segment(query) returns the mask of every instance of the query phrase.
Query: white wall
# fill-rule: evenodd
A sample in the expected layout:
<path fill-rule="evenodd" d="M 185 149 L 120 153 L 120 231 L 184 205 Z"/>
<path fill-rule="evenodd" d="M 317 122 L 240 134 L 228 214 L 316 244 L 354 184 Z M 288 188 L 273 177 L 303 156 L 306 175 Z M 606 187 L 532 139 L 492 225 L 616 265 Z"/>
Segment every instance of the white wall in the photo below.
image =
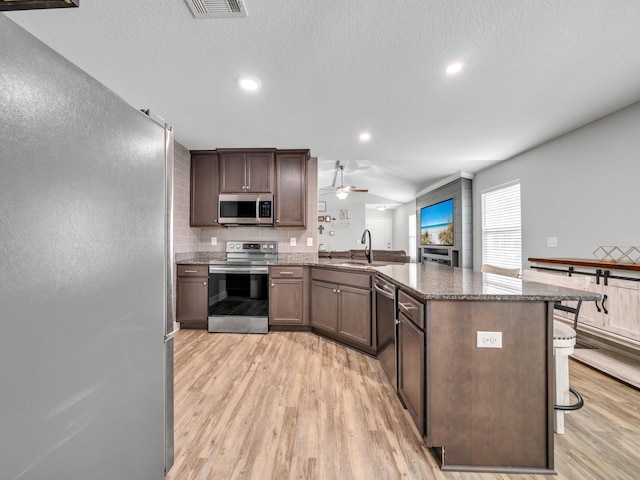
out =
<path fill-rule="evenodd" d="M 412 248 L 415 250 L 415 245 L 411 246 L 409 244 L 409 229 L 408 220 L 409 216 L 416 213 L 416 205 L 414 201 L 401 206 L 400 206 L 393 210 L 393 248 L 397 250 L 404 250 L 409 256 Z"/>
<path fill-rule="evenodd" d="M 362 234 L 366 227 L 366 219 L 367 215 L 366 204 L 370 203 L 381 204 L 393 202 L 388 199 L 366 193 L 359 193 L 351 194 L 344 200 L 339 200 L 334 193 L 319 196 L 320 201 L 326 202 L 326 212 L 320 212 L 316 214 L 330 216 L 333 221 L 321 223 L 324 228 L 322 234 L 318 233 L 318 244 L 324 245 L 326 250 L 335 251 L 358 249 L 365 248 L 360 242 Z M 349 219 L 342 218 L 341 212 L 348 212 Z M 373 215 L 380 213 L 376 211 Z"/>
<path fill-rule="evenodd" d="M 523 267 L 528 268 L 528 257 L 559 257 L 594 258 L 593 251 L 599 246 L 640 246 L 640 235 L 638 181 L 640 177 L 640 102 L 628 107 L 477 174 L 473 182 L 474 250 L 474 269 L 478 270 L 482 264 L 481 217 L 481 194 L 484 190 L 518 179 L 521 183 L 523 244 Z M 546 247 L 549 236 L 558 237 L 558 248 Z"/>

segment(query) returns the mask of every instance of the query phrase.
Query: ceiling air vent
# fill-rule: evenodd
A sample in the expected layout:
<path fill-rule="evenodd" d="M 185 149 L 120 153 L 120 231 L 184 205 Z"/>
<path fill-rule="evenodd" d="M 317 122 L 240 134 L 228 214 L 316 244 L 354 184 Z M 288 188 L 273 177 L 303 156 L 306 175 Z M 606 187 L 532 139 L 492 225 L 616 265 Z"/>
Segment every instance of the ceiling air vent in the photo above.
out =
<path fill-rule="evenodd" d="M 247 15 L 246 9 L 242 0 L 185 0 L 192 11 L 193 15 L 197 18 L 227 18 L 246 17 Z"/>

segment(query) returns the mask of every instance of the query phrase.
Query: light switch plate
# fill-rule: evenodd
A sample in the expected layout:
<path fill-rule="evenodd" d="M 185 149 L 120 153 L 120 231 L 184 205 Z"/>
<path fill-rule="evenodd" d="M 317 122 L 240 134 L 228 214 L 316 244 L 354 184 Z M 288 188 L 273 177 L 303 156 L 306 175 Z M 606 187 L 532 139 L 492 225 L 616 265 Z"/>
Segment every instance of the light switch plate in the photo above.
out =
<path fill-rule="evenodd" d="M 477 331 L 477 348 L 502 348 L 502 332 Z"/>
<path fill-rule="evenodd" d="M 312 237 L 308 237 L 307 240 L 307 246 L 313 246 L 313 239 Z"/>
<path fill-rule="evenodd" d="M 557 239 L 558 241 L 557 237 L 553 236 L 554 237 L 547 237 L 547 247 L 551 247 L 554 248 L 558 246 Z"/>
<path fill-rule="evenodd" d="M 290 246 L 296 246 L 296 238 L 294 237 L 292 238 L 290 238 Z"/>
<path fill-rule="evenodd" d="M 217 244 L 217 237 L 211 237 L 211 244 L 212 246 L 216 246 Z"/>

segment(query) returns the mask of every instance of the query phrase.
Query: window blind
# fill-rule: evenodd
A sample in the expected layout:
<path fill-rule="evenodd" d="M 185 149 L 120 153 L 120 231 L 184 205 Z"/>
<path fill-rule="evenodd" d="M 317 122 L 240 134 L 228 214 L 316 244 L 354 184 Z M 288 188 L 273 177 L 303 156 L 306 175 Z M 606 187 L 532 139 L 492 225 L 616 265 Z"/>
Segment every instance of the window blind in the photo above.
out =
<path fill-rule="evenodd" d="M 521 225 L 521 207 L 520 184 L 516 183 L 508 186 L 499 188 L 482 194 L 482 249 L 483 263 L 508 268 L 522 268 Z"/>

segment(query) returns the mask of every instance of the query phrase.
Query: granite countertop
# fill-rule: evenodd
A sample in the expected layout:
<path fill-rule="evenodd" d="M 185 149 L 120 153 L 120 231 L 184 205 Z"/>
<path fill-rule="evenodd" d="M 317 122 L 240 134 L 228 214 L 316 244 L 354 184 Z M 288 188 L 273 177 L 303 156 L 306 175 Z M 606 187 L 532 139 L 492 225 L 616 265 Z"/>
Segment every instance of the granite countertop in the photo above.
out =
<path fill-rule="evenodd" d="M 600 295 L 590 292 L 543 284 L 493 274 L 476 272 L 470 269 L 455 268 L 434 263 L 427 264 L 379 262 L 368 264 L 363 261 L 344 259 L 332 259 L 304 256 L 289 256 L 272 265 L 285 266 L 303 266 L 324 267 L 346 271 L 376 273 L 418 298 L 425 300 L 526 301 L 547 301 L 576 300 L 591 301 L 600 299 Z M 223 255 L 200 252 L 194 255 L 186 255 L 182 258 L 176 258 L 176 264 L 208 264 L 213 261 L 224 259 Z"/>
<path fill-rule="evenodd" d="M 417 297 L 426 300 L 485 300 L 524 301 L 597 300 L 601 296 L 590 292 L 527 281 L 493 274 L 476 272 L 470 269 L 454 268 L 433 263 L 434 264 L 407 264 L 383 266 L 375 268 L 377 273 Z"/>

